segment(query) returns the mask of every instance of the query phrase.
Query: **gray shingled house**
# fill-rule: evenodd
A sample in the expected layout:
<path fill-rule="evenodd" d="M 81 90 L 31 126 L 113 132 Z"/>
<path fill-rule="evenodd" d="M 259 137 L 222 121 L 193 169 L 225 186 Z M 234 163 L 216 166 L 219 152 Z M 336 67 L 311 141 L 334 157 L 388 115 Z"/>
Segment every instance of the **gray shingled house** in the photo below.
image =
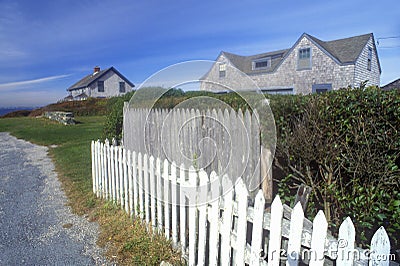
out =
<path fill-rule="evenodd" d="M 67 89 L 70 95 L 63 99 L 66 101 L 77 100 L 85 100 L 89 97 L 100 98 L 110 97 L 122 95 L 126 93 L 131 91 L 134 86 L 135 85 L 113 67 L 108 68 L 104 70 L 100 70 L 100 67 L 96 66 L 94 69 L 93 73 L 86 76 Z"/>
<path fill-rule="evenodd" d="M 373 35 L 372 33 L 353 37 L 329 41 L 323 41 L 304 32 L 291 48 L 282 50 L 247 56 L 242 56 L 222 51 L 211 68 L 201 79 L 200 90 L 215 91 L 223 91 L 227 89 L 217 84 L 224 84 L 224 80 L 232 81 L 240 77 L 229 66 L 234 67 L 246 74 L 255 82 L 262 91 L 274 94 L 306 94 L 342 88 L 350 86 L 355 87 L 359 86 L 361 82 L 368 80 L 367 85 L 379 86 L 381 69 Z"/>
<path fill-rule="evenodd" d="M 398 89 L 399 91 L 400 87 L 400 78 L 398 79 L 397 79 L 381 87 L 382 90 L 389 90 Z"/>

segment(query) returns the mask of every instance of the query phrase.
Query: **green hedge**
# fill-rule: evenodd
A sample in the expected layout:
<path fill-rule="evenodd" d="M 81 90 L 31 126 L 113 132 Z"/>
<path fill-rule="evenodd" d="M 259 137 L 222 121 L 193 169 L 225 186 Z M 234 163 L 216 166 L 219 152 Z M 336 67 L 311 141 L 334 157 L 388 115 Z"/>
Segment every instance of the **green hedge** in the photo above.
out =
<path fill-rule="evenodd" d="M 292 202 L 295 191 L 299 184 L 303 183 L 313 188 L 307 213 L 311 219 L 319 209 L 323 209 L 330 223 L 330 229 L 334 232 L 346 216 L 350 216 L 355 224 L 359 242 L 367 243 L 373 233 L 382 224 L 391 236 L 391 243 L 399 247 L 400 213 L 400 91 L 384 91 L 372 88 L 346 89 L 304 96 L 296 95 L 268 95 L 275 119 L 277 134 L 277 144 L 273 170 L 278 192 L 286 203 Z M 237 93 L 215 94 L 204 92 L 183 92 L 179 90 L 172 90 L 155 104 L 154 108 L 170 108 L 192 97 L 205 96 L 214 97 L 227 103 L 235 109 L 245 109 L 249 106 Z M 114 137 L 120 138 L 122 127 L 122 111 L 123 101 L 129 99 L 129 95 L 110 102 L 110 110 L 105 127 L 104 136 L 109 138 Z"/>

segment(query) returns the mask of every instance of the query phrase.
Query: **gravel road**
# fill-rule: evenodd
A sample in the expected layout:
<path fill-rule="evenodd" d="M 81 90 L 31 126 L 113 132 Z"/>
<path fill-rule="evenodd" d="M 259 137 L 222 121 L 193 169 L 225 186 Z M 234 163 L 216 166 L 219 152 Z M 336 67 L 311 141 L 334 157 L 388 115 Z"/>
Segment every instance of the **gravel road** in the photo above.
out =
<path fill-rule="evenodd" d="M 95 244 L 98 233 L 98 223 L 88 222 L 85 218 L 72 214 L 70 209 L 66 205 L 66 197 L 61 189 L 52 161 L 47 155 L 48 148 L 17 139 L 9 134 L 0 132 L 0 265 L 110 265 L 102 256 L 102 250 Z"/>

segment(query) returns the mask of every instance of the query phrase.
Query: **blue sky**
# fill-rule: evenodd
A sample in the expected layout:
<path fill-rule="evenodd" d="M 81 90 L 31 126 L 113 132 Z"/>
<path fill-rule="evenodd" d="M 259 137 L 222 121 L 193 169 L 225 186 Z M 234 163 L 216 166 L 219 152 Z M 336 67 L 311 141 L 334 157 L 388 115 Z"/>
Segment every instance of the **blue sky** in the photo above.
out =
<path fill-rule="evenodd" d="M 98 65 L 103 68 L 114 66 L 135 84 L 139 84 L 152 74 L 169 65 L 189 60 L 215 60 L 221 50 L 244 55 L 254 54 L 286 48 L 290 48 L 302 33 L 306 32 L 322 40 L 330 40 L 374 32 L 375 39 L 400 36 L 400 2 L 396 0 L 383 0 L 379 1 L 359 0 L 314 1 L 256 0 L 227 1 L 215 0 L 181 0 L 158 1 L 154 0 L 75 1 L 71 0 L 36 1 L 22 0 L 0 0 L 0 107 L 19 106 L 39 106 L 54 102 L 67 95 L 66 89 L 81 78 L 91 72 L 94 66 Z M 382 68 L 381 84 L 385 84 L 400 77 L 400 38 L 379 40 L 378 52 Z"/>

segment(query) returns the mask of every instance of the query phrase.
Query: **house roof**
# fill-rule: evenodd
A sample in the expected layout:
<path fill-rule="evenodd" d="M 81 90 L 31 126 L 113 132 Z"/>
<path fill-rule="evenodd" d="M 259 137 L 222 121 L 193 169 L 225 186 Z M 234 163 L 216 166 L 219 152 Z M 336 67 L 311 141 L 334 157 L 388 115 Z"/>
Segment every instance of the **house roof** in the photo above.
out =
<path fill-rule="evenodd" d="M 278 67 L 296 46 L 304 36 L 308 38 L 324 51 L 329 56 L 335 60 L 339 64 L 345 65 L 346 64 L 354 64 L 358 58 L 368 41 L 374 35 L 371 33 L 337 40 L 327 41 L 323 41 L 306 33 L 304 33 L 291 48 L 277 51 L 247 56 L 242 56 L 226 52 L 221 53 L 238 69 L 247 74 L 255 74 L 275 71 Z M 266 57 L 271 57 L 271 67 L 267 69 L 257 70 L 252 69 L 252 61 Z M 376 49 L 374 45 L 375 53 L 377 53 Z M 378 63 L 380 70 L 379 58 Z"/>
<path fill-rule="evenodd" d="M 113 71 L 118 75 L 127 83 L 132 87 L 134 87 L 134 84 L 131 82 L 124 76 L 118 71 L 113 67 L 110 67 L 110 68 L 103 70 L 100 71 L 95 74 L 90 74 L 86 76 L 67 89 L 67 91 L 70 91 L 85 88 L 89 86 L 93 83 L 95 82 L 103 76 L 110 71 Z"/>
<path fill-rule="evenodd" d="M 311 39 L 317 43 L 338 60 L 342 64 L 350 63 L 354 63 L 356 61 L 370 38 L 373 37 L 372 33 L 341 39 L 330 41 L 325 42 L 320 40 L 313 36 L 308 35 Z"/>
<path fill-rule="evenodd" d="M 389 90 L 396 89 L 400 89 L 400 78 L 398 79 L 397 79 L 381 87 L 382 90 Z"/>
<path fill-rule="evenodd" d="M 281 50 L 270 52 L 247 56 L 241 56 L 226 52 L 222 52 L 236 68 L 247 74 L 255 74 L 274 71 L 284 56 L 290 49 Z M 252 67 L 252 61 L 260 59 L 267 58 L 271 58 L 271 67 L 266 69 L 262 69 L 254 70 Z"/>

